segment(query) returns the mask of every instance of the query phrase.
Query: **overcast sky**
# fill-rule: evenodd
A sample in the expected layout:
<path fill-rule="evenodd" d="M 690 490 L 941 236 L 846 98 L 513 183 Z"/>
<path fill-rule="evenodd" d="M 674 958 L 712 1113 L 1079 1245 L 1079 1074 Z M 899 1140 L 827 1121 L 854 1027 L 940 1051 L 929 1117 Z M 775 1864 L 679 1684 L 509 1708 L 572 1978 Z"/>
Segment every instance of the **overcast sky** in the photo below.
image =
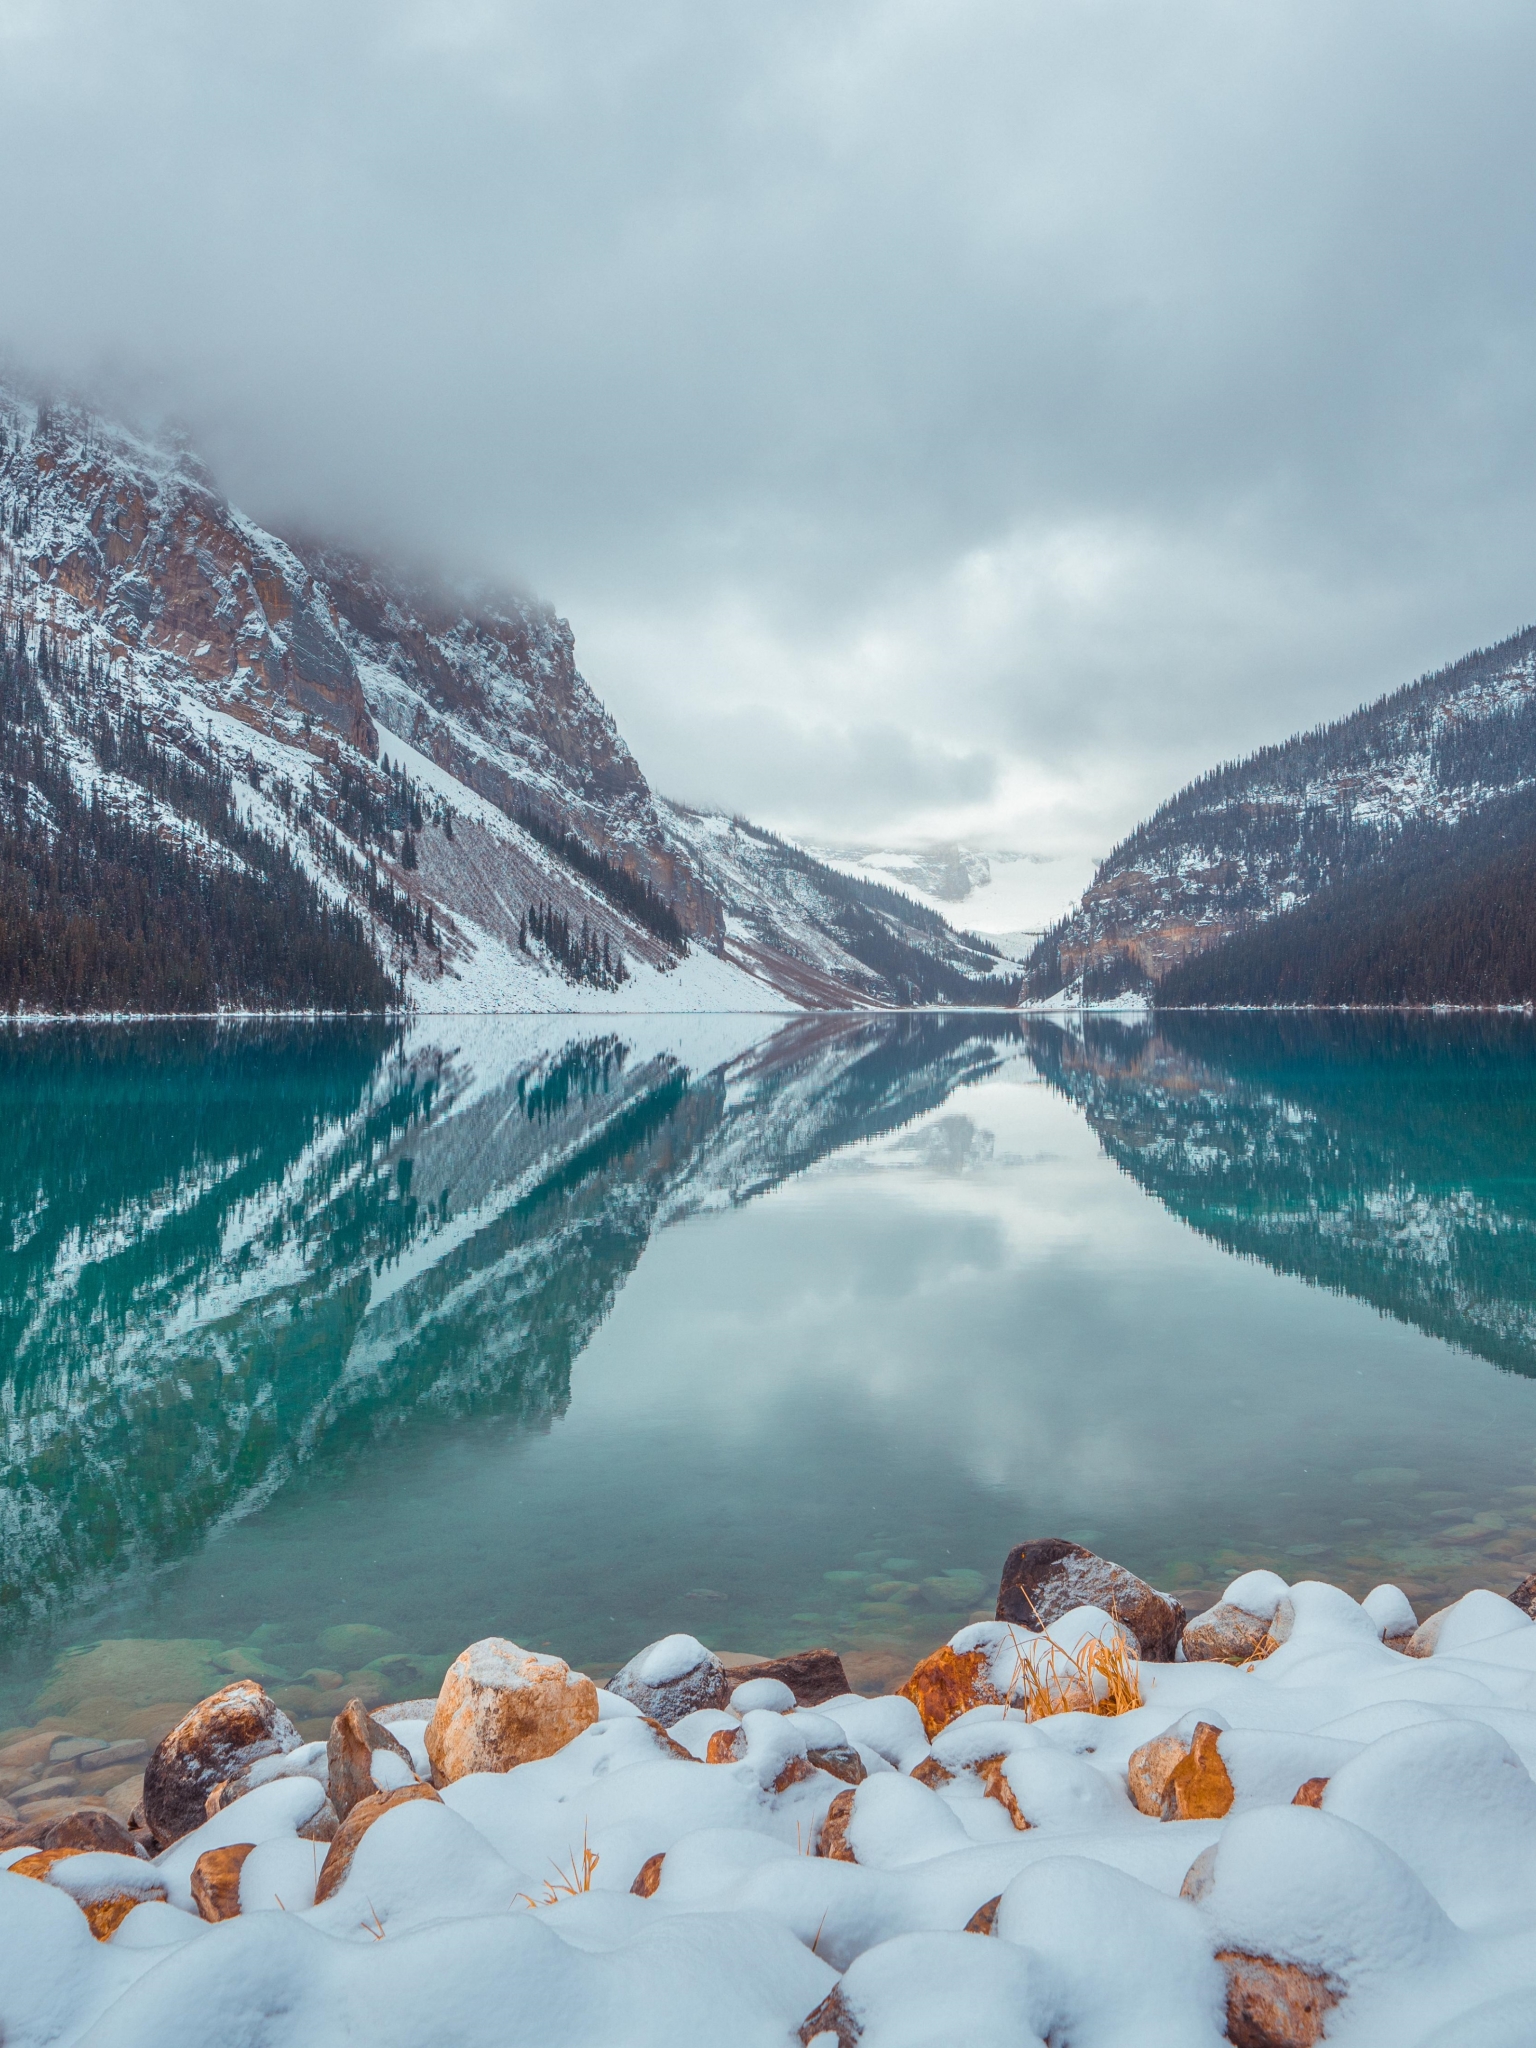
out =
<path fill-rule="evenodd" d="M 0 0 L 0 349 L 14 366 L 184 418 L 234 499 L 271 524 L 321 529 L 524 581 L 572 619 L 582 664 L 659 788 L 825 839 L 903 841 L 950 836 L 1062 854 L 1075 872 L 1192 772 L 1368 698 L 1532 618 L 1536 10 L 1495 0 L 754 0 L 366 0 Z"/>

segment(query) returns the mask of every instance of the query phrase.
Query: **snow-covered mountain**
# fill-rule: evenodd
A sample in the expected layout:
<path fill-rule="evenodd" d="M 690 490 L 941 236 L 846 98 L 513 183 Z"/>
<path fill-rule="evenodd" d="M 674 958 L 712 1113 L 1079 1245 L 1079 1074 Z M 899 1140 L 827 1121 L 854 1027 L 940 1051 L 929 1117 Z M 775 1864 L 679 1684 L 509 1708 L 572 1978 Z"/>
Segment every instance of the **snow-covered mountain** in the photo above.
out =
<path fill-rule="evenodd" d="M 742 907 L 742 865 L 712 831 L 660 801 L 575 663 L 572 629 L 546 606 L 502 591 L 448 589 L 323 543 L 277 538 L 229 506 L 187 448 L 161 446 L 75 406 L 43 405 L 0 385 L 0 717 L 2 813 L 11 819 L 0 853 L 0 892 L 38 915 L 42 874 L 52 892 L 33 949 L 58 955 L 70 918 L 129 927 L 166 903 L 209 924 L 176 973 L 238 1008 L 240 992 L 331 988 L 323 972 L 295 978 L 277 935 L 244 983 L 231 967 L 263 894 L 278 886 L 314 961 L 339 941 L 368 947 L 400 1000 L 423 1011 L 725 1009 L 885 1005 L 906 1001 L 941 957 L 950 983 L 931 1000 L 992 1000 L 991 959 L 888 890 L 813 889 L 799 870 L 782 901 L 767 901 L 788 867 L 757 861 L 751 908 Z M 0 1006 L 29 1006 L 24 969 L 0 961 Z M 133 871 L 148 861 L 158 869 L 147 906 L 134 898 Z M 211 873 L 230 885 L 207 919 L 198 891 Z M 56 1007 L 92 1007 L 104 969 Z M 90 892 L 106 873 L 114 889 L 109 916 Z"/>
<path fill-rule="evenodd" d="M 1076 911 L 1045 935 L 1028 963 L 1027 995 L 1044 1000 L 1064 990 L 1094 999 L 1152 983 L 1178 962 L 1368 869 L 1396 846 L 1405 826 L 1421 823 L 1453 825 L 1536 782 L 1536 627 L 1418 681 L 1343 719 L 1204 775 L 1158 809 L 1105 859 Z"/>

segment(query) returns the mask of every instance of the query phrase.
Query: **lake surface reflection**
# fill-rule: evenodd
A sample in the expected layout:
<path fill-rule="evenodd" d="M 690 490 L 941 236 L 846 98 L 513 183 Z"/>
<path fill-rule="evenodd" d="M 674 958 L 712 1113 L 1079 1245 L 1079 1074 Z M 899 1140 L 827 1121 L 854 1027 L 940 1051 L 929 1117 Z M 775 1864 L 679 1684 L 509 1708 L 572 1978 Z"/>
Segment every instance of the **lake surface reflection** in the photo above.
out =
<path fill-rule="evenodd" d="M 0 1730 L 49 1714 L 90 1734 L 144 1733 L 236 1671 L 259 1672 L 300 1721 L 319 1725 L 351 1690 L 392 1698 L 430 1689 L 463 1642 L 495 1631 L 602 1672 L 670 1628 L 757 1655 L 830 1640 L 863 1683 L 885 1683 L 992 1598 L 1003 1553 L 1026 1534 L 1075 1535 L 1196 1601 L 1253 1563 L 1365 1587 L 1390 1576 L 1423 1606 L 1482 1582 L 1503 1588 L 1536 1564 L 1536 1036 L 1522 1020 L 1164 1019 L 1156 1029 L 929 1015 L 803 1019 L 427 1020 L 401 1035 L 381 1026 L 54 1028 L 0 1036 Z"/>

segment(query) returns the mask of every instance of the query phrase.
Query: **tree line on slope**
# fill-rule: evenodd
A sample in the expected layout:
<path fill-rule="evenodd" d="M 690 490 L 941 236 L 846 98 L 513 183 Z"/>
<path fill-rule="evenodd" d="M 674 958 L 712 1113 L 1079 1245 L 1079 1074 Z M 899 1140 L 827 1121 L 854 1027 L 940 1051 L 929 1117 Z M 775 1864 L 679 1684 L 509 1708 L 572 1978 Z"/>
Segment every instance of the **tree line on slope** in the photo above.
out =
<path fill-rule="evenodd" d="M 96 781 L 87 794 L 73 776 L 43 685 L 81 688 L 90 684 L 42 638 L 31 648 L 20 628 L 0 649 L 0 1009 L 78 1013 L 95 1010 L 190 1012 L 230 1008 L 380 1010 L 391 1002 L 392 986 L 368 948 L 360 920 L 350 910 L 329 904 L 285 848 L 263 837 L 235 809 L 228 774 L 155 748 L 132 720 L 99 713 L 93 735 L 97 764 L 121 775 L 150 766 L 164 804 L 179 813 L 174 826 L 161 808 L 137 808 Z"/>
<path fill-rule="evenodd" d="M 1372 866 L 1319 892 L 1317 896 L 1180 963 L 1163 976 L 1154 993 L 1157 1006 L 1475 1004 L 1522 1003 L 1536 999 L 1536 788 L 1498 799 L 1454 826 L 1412 823 Z"/>
<path fill-rule="evenodd" d="M 881 978 L 897 1001 L 909 1005 L 944 1004 L 969 1007 L 1012 1007 L 1020 999 L 1021 978 L 989 971 L 999 957 L 997 949 L 979 936 L 954 932 L 943 917 L 892 886 L 845 875 L 769 831 L 738 816 L 731 820 L 735 828 L 771 850 L 781 866 L 806 877 L 829 903 L 831 920 L 846 951 Z"/>

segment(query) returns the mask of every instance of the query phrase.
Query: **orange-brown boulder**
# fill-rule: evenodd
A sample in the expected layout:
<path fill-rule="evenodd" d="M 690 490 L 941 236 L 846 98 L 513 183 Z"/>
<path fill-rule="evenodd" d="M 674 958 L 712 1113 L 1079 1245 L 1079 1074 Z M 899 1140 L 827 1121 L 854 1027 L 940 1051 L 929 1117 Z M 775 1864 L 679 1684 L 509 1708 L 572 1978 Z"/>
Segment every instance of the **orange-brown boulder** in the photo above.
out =
<path fill-rule="evenodd" d="M 1191 1619 L 1184 1627 L 1181 1641 L 1188 1661 L 1218 1661 L 1241 1664 L 1267 1653 L 1273 1646 L 1267 1623 L 1233 1604 L 1222 1602 Z"/>
<path fill-rule="evenodd" d="M 194 1866 L 190 1882 L 192 1897 L 201 1918 L 206 1921 L 218 1922 L 238 1916 L 240 1910 L 239 1889 L 241 1868 L 255 1845 L 247 1843 L 237 1843 L 205 1851 Z"/>
<path fill-rule="evenodd" d="M 1169 1778 L 1188 1753 L 1189 1744 L 1176 1733 L 1169 1731 L 1145 1743 L 1132 1753 L 1127 1766 L 1127 1788 L 1133 1804 L 1144 1814 L 1161 1819 Z"/>
<path fill-rule="evenodd" d="M 986 1795 L 1002 1805 L 1017 1830 L 1027 1830 L 1030 1824 L 1019 1807 L 1013 1788 L 1007 1777 L 1005 1769 L 1007 1757 L 1000 1754 L 980 1761 L 974 1767 L 976 1774 L 982 1781 Z"/>
<path fill-rule="evenodd" d="M 67 1892 L 80 1908 L 96 1940 L 107 1940 L 135 1907 L 147 1900 L 166 1901 L 167 1889 L 137 1857 L 77 1848 L 57 1848 L 21 1858 L 9 1866 L 10 1873 L 44 1882 Z"/>
<path fill-rule="evenodd" d="M 430 1786 L 418 1783 L 386 1793 L 375 1793 L 357 1802 L 338 1830 L 321 1869 L 315 1892 L 315 1904 L 320 1903 L 340 1888 L 348 1873 L 358 1844 L 368 1829 L 386 1813 L 412 1800 L 424 1798 L 440 1802 L 438 1793 Z"/>
<path fill-rule="evenodd" d="M 632 1895 L 644 1898 L 653 1897 L 659 1886 L 666 1852 L 656 1852 L 645 1860 L 630 1888 Z"/>
<path fill-rule="evenodd" d="M 847 1840 L 847 1834 L 856 1795 L 856 1788 L 850 1788 L 834 1796 L 817 1837 L 816 1854 L 834 1860 L 853 1862 L 857 1860 Z"/>
<path fill-rule="evenodd" d="M 861 1784 L 867 1775 L 867 1769 L 856 1747 L 846 1743 L 809 1748 L 806 1754 L 806 1760 L 810 1766 L 852 1785 Z"/>
<path fill-rule="evenodd" d="M 505 1772 L 519 1764 L 554 1754 L 598 1718 L 597 1690 L 590 1678 L 572 1671 L 562 1659 L 524 1650 L 507 1640 L 493 1637 L 477 1642 L 459 1655 L 445 1676 L 435 1712 L 424 1736 L 436 1783 L 448 1784 L 477 1771 Z"/>
<path fill-rule="evenodd" d="M 744 1728 L 738 1724 L 734 1727 L 716 1729 L 709 1737 L 706 1747 L 705 1762 L 709 1764 L 731 1763 L 744 1759 L 747 1753 L 747 1738 Z"/>
<path fill-rule="evenodd" d="M 1161 1818 L 1167 1820 L 1223 1818 L 1231 1809 L 1235 1791 L 1218 1749 L 1219 1730 L 1210 1723 L 1197 1723 L 1187 1755 L 1176 1764 L 1165 1787 Z"/>
<path fill-rule="evenodd" d="M 912 1769 L 910 1777 L 936 1791 L 945 1784 L 953 1782 L 955 1774 L 936 1757 L 928 1756 Z"/>
<path fill-rule="evenodd" d="M 857 2048 L 863 2029 L 846 2002 L 841 1988 L 838 1984 L 801 2023 L 797 2037 L 803 2048 L 827 2034 L 834 2036 L 839 2048 Z"/>
<path fill-rule="evenodd" d="M 1304 1782 L 1298 1789 L 1293 1798 L 1294 1805 L 1321 1809 L 1323 1802 L 1323 1794 L 1329 1781 L 1324 1777 L 1314 1777 Z"/>
<path fill-rule="evenodd" d="M 1227 1976 L 1227 2036 L 1234 2048 L 1312 2048 L 1323 2036 L 1329 2012 L 1338 2004 L 1341 1990 L 1326 1977 L 1298 1965 L 1235 1950 L 1217 1951 L 1217 1957 Z"/>
<path fill-rule="evenodd" d="M 405 1768 L 402 1783 L 416 1779 L 409 1752 L 355 1697 L 334 1719 L 327 1743 L 328 1795 L 338 1822 L 343 1821 L 358 1801 L 381 1789 L 373 1777 L 373 1754 L 383 1750 Z"/>
<path fill-rule="evenodd" d="M 1148 1661 L 1172 1661 L 1186 1619 L 1182 1603 L 1147 1584 L 1126 1568 L 1064 1539 L 1044 1539 L 1024 1543 L 1011 1550 L 1003 1568 L 996 1610 L 997 1618 L 1039 1632 L 1077 1606 L 1094 1605 L 1118 1619 L 1133 1635 L 1141 1657 Z"/>
<path fill-rule="evenodd" d="M 990 1937 L 994 1934 L 997 1914 L 1000 1905 L 1001 1893 L 983 1903 L 971 1917 L 963 1931 Z"/>
<path fill-rule="evenodd" d="M 143 1811 L 147 1827 L 164 1847 L 203 1824 L 208 1794 L 223 1780 L 234 1778 L 260 1757 L 286 1752 L 298 1746 L 301 1738 L 289 1718 L 253 1679 L 239 1680 L 203 1700 L 164 1737 L 150 1759 L 144 1774 Z"/>
<path fill-rule="evenodd" d="M 1210 1723 L 1198 1723 L 1189 1742 L 1172 1730 L 1142 1746 L 1132 1754 L 1127 1767 L 1127 1788 L 1133 1802 L 1141 1812 L 1166 1820 L 1222 1817 L 1230 1810 L 1235 1792 L 1217 1746 L 1220 1730 Z"/>
<path fill-rule="evenodd" d="M 38 1852 L 21 1858 L 9 1866 L 10 1874 L 41 1880 L 46 1880 L 55 1863 L 89 1852 L 76 1848 L 62 1847 Z"/>
<path fill-rule="evenodd" d="M 798 1783 L 803 1782 L 813 1775 L 813 1767 L 807 1756 L 797 1754 L 789 1757 L 772 1781 L 770 1789 L 774 1794 L 782 1794 Z"/>
<path fill-rule="evenodd" d="M 919 1663 L 899 1692 L 916 1706 L 930 1739 L 958 1716 L 979 1704 L 1003 1704 L 1003 1697 L 987 1676 L 988 1654 L 983 1646 L 957 1654 L 947 1642 Z"/>

